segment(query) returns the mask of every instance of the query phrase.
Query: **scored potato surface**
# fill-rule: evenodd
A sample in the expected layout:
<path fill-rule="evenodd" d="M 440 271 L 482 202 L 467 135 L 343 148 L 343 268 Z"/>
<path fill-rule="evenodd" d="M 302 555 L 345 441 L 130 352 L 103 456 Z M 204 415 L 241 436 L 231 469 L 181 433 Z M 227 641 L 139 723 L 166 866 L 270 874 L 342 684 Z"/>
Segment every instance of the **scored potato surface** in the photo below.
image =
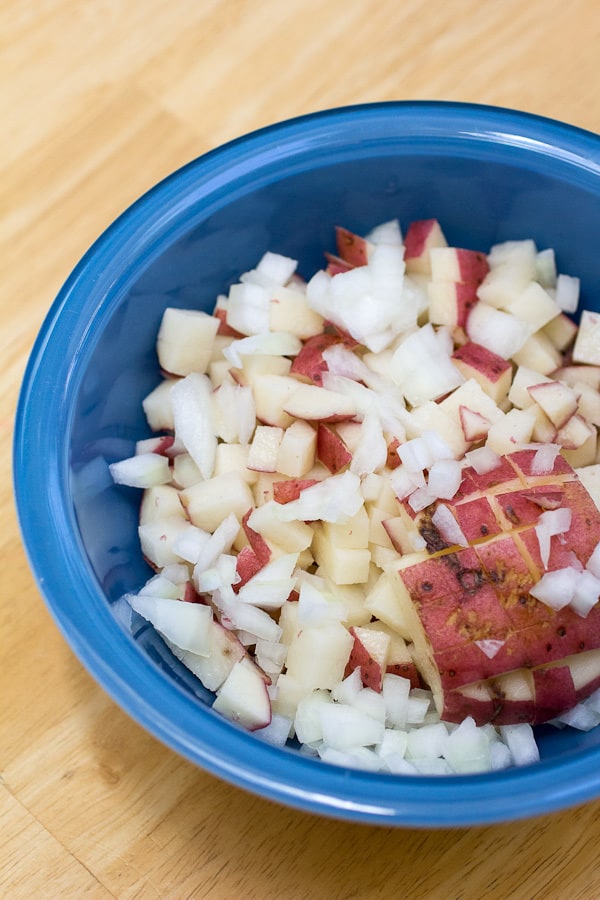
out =
<path fill-rule="evenodd" d="M 584 619 L 568 607 L 555 611 L 528 593 L 546 572 L 574 565 L 584 567 L 600 538 L 600 513 L 571 466 L 559 455 L 550 474 L 531 475 L 531 463 L 536 451 L 524 450 L 505 456 L 497 468 L 482 476 L 470 468 L 465 469 L 459 491 L 452 501 L 446 502 L 469 541 L 469 547 L 447 546 L 431 521 L 432 507 L 415 516 L 413 524 L 429 545 L 417 559 L 404 558 L 386 569 L 394 584 L 414 641 L 418 665 L 432 689 L 443 718 L 454 720 L 457 698 L 446 698 L 449 692 L 483 680 L 491 680 L 488 688 L 495 703 L 491 710 L 482 711 L 480 700 L 474 700 L 470 709 L 466 697 L 461 704 L 460 719 L 469 710 L 476 720 L 541 722 L 565 709 L 565 697 L 574 691 L 569 674 L 561 672 L 561 691 L 543 690 L 537 680 L 529 707 L 511 709 L 511 697 L 494 690 L 496 677 L 516 669 L 543 669 L 546 685 L 559 674 L 548 670 L 546 666 L 577 653 L 600 647 L 600 608 L 596 605 Z M 535 524 L 548 506 L 570 508 L 572 515 L 569 531 L 551 540 L 549 560 L 544 566 Z M 487 641 L 498 642 L 489 649 Z"/>

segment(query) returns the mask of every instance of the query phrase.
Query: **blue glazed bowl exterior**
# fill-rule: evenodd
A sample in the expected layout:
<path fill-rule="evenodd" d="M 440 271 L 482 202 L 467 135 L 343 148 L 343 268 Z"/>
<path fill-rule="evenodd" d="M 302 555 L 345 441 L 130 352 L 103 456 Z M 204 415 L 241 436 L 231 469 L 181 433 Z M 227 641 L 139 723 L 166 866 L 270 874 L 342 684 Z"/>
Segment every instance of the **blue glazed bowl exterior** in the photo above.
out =
<path fill-rule="evenodd" d="M 600 729 L 587 733 L 538 728 L 541 762 L 530 767 L 467 777 L 402 777 L 345 770 L 267 745 L 220 718 L 209 707 L 211 697 L 170 655 L 149 627 L 134 633 L 120 614 L 119 596 L 140 586 L 149 575 L 137 543 L 138 492 L 112 486 L 107 464 L 132 453 L 136 439 L 149 434 L 140 403 L 160 379 L 153 345 L 161 316 L 166 305 L 211 309 L 217 295 L 269 249 L 298 258 L 305 277 L 321 266 L 337 223 L 362 233 L 384 220 L 438 217 L 451 244 L 485 250 L 501 240 L 527 238 L 555 249 L 560 270 L 581 277 L 583 308 L 600 309 L 597 237 L 600 232 L 600 137 L 553 121 L 507 110 L 465 104 L 397 102 L 342 108 L 278 124 L 228 144 L 192 162 L 147 193 L 100 237 L 72 274 L 52 306 L 33 349 L 22 388 L 16 422 L 14 453 L 15 492 L 23 537 L 38 586 L 67 641 L 98 682 L 135 719 L 159 739 L 206 770 L 252 792 L 307 811 L 360 822 L 421 827 L 465 826 L 536 816 L 600 797 Z"/>

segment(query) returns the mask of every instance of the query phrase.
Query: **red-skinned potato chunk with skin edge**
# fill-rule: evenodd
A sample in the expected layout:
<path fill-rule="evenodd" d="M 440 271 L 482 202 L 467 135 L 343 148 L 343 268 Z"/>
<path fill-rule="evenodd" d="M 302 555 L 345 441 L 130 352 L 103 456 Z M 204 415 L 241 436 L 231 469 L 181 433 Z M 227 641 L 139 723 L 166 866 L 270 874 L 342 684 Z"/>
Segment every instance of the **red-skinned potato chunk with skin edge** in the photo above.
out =
<path fill-rule="evenodd" d="M 345 677 L 359 667 L 363 686 L 371 688 L 377 692 L 381 693 L 383 682 L 383 677 L 386 672 L 390 646 L 390 636 L 383 630 L 368 629 L 358 626 L 349 629 L 354 641 L 348 662 L 345 671 Z"/>
<path fill-rule="evenodd" d="M 327 468 L 332 474 L 336 474 L 341 471 L 349 465 L 352 459 L 352 455 L 347 446 L 336 430 L 322 423 L 319 423 L 317 434 L 317 449 L 316 453 L 317 457 Z"/>
<path fill-rule="evenodd" d="M 534 474 L 534 452 L 525 450 L 503 457 L 497 469 L 482 476 L 467 470 L 455 502 L 447 504 L 468 536 L 469 547 L 448 546 L 437 532 L 431 518 L 436 504 L 419 514 L 414 520 L 429 549 L 403 557 L 385 569 L 393 581 L 401 613 L 414 640 L 414 659 L 425 682 L 431 687 L 438 710 L 447 720 L 459 722 L 470 714 L 479 723 L 509 724 L 526 721 L 537 725 L 574 706 L 577 694 L 565 659 L 600 648 L 600 605 L 595 605 L 584 619 L 568 606 L 555 610 L 531 596 L 530 591 L 545 572 L 569 566 L 582 569 L 600 539 L 600 512 L 571 467 L 558 455 L 550 472 Z M 558 506 L 571 510 L 571 523 L 566 533 L 551 537 L 549 558 L 544 566 L 536 526 L 546 509 Z M 485 527 L 478 531 L 475 524 L 479 519 Z"/>
<path fill-rule="evenodd" d="M 511 385 L 512 375 L 512 367 L 510 362 L 479 344 L 469 341 L 455 350 L 451 359 L 466 379 L 473 378 L 477 381 L 485 392 L 497 403 L 503 400 L 507 395 Z"/>
<path fill-rule="evenodd" d="M 357 267 L 367 265 L 368 261 L 370 245 L 366 239 L 357 235 L 345 228 L 338 226 L 336 228 L 336 241 L 338 254 L 341 260 L 353 267 Z"/>
<path fill-rule="evenodd" d="M 440 225 L 436 219 L 428 219 L 426 220 L 416 220 L 410 223 L 404 239 L 405 249 L 405 259 L 408 273 L 431 274 L 430 251 L 434 248 L 447 247 L 447 242 Z"/>

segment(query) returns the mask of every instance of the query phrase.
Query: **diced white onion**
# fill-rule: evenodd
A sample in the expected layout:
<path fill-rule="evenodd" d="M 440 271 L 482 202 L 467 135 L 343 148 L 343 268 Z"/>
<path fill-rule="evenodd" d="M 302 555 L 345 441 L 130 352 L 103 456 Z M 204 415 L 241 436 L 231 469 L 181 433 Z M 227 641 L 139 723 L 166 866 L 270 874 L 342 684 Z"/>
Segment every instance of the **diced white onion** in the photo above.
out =
<path fill-rule="evenodd" d="M 505 640 L 485 639 L 474 642 L 489 659 L 493 659 L 505 644 Z"/>
<path fill-rule="evenodd" d="M 439 504 L 434 513 L 431 520 L 433 524 L 438 530 L 440 534 L 447 543 L 452 545 L 456 544 L 465 547 L 469 547 L 469 542 L 460 527 L 449 508 L 443 504 Z"/>
<path fill-rule="evenodd" d="M 571 524 L 572 514 L 570 509 L 566 507 L 561 507 L 557 509 L 547 510 L 541 514 L 535 527 L 536 535 L 538 539 L 540 549 L 540 553 L 544 567 L 547 568 L 549 560 L 551 537 L 562 534 L 568 531 Z"/>
<path fill-rule="evenodd" d="M 568 605 L 573 598 L 578 571 L 570 566 L 550 572 L 546 572 L 537 584 L 532 587 L 530 591 L 531 595 L 553 609 L 558 610 Z"/>
<path fill-rule="evenodd" d="M 539 475 L 550 474 L 553 470 L 556 458 L 560 452 L 560 445 L 556 444 L 544 444 L 536 451 L 531 464 L 531 472 L 535 475 Z"/>
<path fill-rule="evenodd" d="M 430 492 L 440 499 L 452 499 L 459 489 L 462 479 L 462 466 L 457 460 L 451 459 L 438 459 L 429 470 L 427 480 L 427 486 Z"/>
<path fill-rule="evenodd" d="M 466 452 L 465 457 L 477 474 L 486 474 L 500 466 L 502 459 L 500 455 L 495 452 L 491 447 L 482 447 Z"/>

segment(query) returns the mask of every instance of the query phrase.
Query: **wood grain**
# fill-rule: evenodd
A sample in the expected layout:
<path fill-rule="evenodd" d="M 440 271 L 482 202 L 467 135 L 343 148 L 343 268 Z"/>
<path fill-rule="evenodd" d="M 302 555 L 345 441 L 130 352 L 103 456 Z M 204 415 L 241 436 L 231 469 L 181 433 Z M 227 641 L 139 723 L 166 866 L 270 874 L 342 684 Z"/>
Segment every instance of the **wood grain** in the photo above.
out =
<path fill-rule="evenodd" d="M 10 436 L 19 384 L 35 335 L 58 289 L 86 248 L 120 211 L 163 176 L 204 151 L 249 130 L 294 115 L 348 103 L 407 98 L 475 101 L 529 110 L 600 132 L 600 8 L 594 0 L 448 0 L 440 5 L 412 0 L 329 0 L 193 0 L 4 0 L 0 5 L 0 118 L 2 125 L 0 168 L 0 347 L 5 363 L 0 420 L 8 438 L 0 451 L 7 476 L 0 485 L 2 569 L 0 573 L 0 699 L 0 896 L 11 898 L 265 898 L 349 900 L 385 898 L 591 898 L 600 896 L 597 844 L 600 839 L 600 803 L 536 820 L 492 827 L 433 832 L 368 827 L 318 819 L 251 796 L 196 769 L 151 738 L 117 708 L 81 667 L 59 634 L 29 573 L 14 512 L 10 479 Z"/>

